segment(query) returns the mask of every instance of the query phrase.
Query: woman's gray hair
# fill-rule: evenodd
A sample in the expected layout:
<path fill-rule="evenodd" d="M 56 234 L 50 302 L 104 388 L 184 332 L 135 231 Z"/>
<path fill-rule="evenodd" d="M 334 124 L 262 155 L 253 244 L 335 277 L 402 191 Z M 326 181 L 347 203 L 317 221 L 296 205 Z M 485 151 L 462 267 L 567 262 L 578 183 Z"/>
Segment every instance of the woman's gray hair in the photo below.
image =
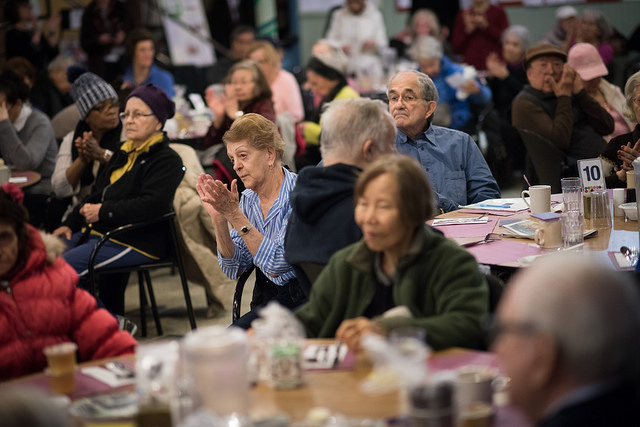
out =
<path fill-rule="evenodd" d="M 385 103 L 379 100 L 374 100 L 366 98 L 351 98 L 331 101 L 323 113 L 321 119 L 322 124 L 320 149 L 323 158 L 328 155 L 339 155 L 354 159 L 358 159 L 361 147 L 366 140 L 371 140 L 379 153 L 386 152 L 389 141 L 395 139 L 395 126 L 394 121 Z"/>
<path fill-rule="evenodd" d="M 421 17 L 425 17 L 429 21 L 429 25 L 431 30 L 429 35 L 436 36 L 441 34 L 441 29 L 439 21 L 437 16 L 431 9 L 425 8 L 420 9 L 416 10 L 410 19 L 409 32 L 412 40 L 418 36 L 415 31 L 416 21 Z"/>
<path fill-rule="evenodd" d="M 601 32 L 600 37 L 600 42 L 608 41 L 612 34 L 612 29 L 605 16 L 600 10 L 596 9 L 583 9 L 581 18 L 589 17 L 595 19 L 597 25 Z"/>
<path fill-rule="evenodd" d="M 626 102 L 626 110 L 624 113 L 626 117 L 638 123 L 638 119 L 634 112 L 634 94 L 636 90 L 640 85 L 640 70 L 629 77 L 625 85 L 624 91 Z"/>
<path fill-rule="evenodd" d="M 408 51 L 409 54 L 414 61 L 418 61 L 422 59 L 441 58 L 443 54 L 443 47 L 441 42 L 433 36 L 426 36 L 418 36 L 413 42 Z"/>
<path fill-rule="evenodd" d="M 512 35 L 516 37 L 521 41 L 523 53 L 530 47 L 531 43 L 531 36 L 529 30 L 525 27 L 521 25 L 513 25 L 504 30 L 501 40 L 503 45 L 507 36 Z"/>

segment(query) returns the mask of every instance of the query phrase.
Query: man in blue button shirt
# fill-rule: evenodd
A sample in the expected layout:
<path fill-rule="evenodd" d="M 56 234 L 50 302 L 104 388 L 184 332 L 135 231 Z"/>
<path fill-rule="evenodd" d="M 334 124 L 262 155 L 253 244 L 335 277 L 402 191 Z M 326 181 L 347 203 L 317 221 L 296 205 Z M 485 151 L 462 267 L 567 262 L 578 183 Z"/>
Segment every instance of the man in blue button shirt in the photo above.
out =
<path fill-rule="evenodd" d="M 399 152 L 416 158 L 426 170 L 435 193 L 437 205 L 442 213 L 458 209 L 460 206 L 500 197 L 500 190 L 488 166 L 474 140 L 467 133 L 432 125 L 431 121 L 438 101 L 438 95 L 435 85 L 427 75 L 418 71 L 410 70 L 397 73 L 391 78 L 388 88 L 389 110 L 394 119 L 398 132 L 396 136 L 396 146 Z"/>

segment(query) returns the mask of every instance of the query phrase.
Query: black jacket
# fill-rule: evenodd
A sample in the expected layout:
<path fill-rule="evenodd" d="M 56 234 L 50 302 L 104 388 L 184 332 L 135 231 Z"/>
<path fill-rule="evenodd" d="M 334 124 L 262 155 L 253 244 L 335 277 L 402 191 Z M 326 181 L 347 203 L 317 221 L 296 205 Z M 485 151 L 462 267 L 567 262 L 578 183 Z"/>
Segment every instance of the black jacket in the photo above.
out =
<path fill-rule="evenodd" d="M 141 154 L 136 160 L 131 169 L 113 184 L 110 183 L 111 173 L 126 163 L 128 154 L 121 150 L 117 151 L 107 166 L 98 176 L 90 195 L 74 209 L 63 224 L 71 228 L 73 232 L 79 231 L 86 224 L 79 210 L 84 203 L 102 203 L 99 215 L 99 221 L 91 225 L 94 231 L 104 233 L 125 224 L 150 220 L 171 211 L 175 192 L 184 175 L 184 167 L 178 154 L 169 147 L 166 134 L 164 140 L 151 146 L 149 152 Z M 156 257 L 165 257 L 168 241 L 168 231 L 164 224 L 149 227 L 118 237 L 118 241 Z"/>
<path fill-rule="evenodd" d="M 636 427 L 640 425 L 640 413 L 637 406 L 640 402 L 640 390 L 636 384 L 621 384 L 616 387 L 590 399 L 565 407 L 538 423 L 538 427 L 603 427 L 607 426 L 624 427 Z"/>
<path fill-rule="evenodd" d="M 309 262 L 326 265 L 333 254 L 339 250 L 361 239 L 362 233 L 354 219 L 354 189 L 356 180 L 361 170 L 357 167 L 345 164 L 337 164 L 327 167 L 307 167 L 299 173 L 295 187 L 289 196 L 292 209 L 285 238 L 285 258 L 289 264 L 294 265 L 303 262 Z"/>

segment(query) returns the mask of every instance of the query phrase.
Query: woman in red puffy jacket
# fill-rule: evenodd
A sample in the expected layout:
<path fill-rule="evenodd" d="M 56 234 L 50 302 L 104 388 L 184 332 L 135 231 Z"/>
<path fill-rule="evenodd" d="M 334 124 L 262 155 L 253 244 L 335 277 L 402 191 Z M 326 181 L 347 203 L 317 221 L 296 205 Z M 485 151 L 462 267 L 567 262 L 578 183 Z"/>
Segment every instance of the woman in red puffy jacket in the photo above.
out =
<path fill-rule="evenodd" d="M 78 280 L 76 272 L 59 256 L 64 249 L 64 244 L 53 236 L 41 234 L 27 223 L 27 212 L 21 205 L 22 191 L 13 184 L 3 184 L 0 190 L 0 380 L 16 377 L 40 371 L 46 367 L 46 360 L 42 350 L 47 346 L 63 342 L 75 342 L 78 347 L 78 358 L 79 362 L 134 353 L 136 342 L 128 332 L 119 331 L 116 319 L 104 309 L 98 309 L 96 301 L 89 293 L 76 287 Z"/>

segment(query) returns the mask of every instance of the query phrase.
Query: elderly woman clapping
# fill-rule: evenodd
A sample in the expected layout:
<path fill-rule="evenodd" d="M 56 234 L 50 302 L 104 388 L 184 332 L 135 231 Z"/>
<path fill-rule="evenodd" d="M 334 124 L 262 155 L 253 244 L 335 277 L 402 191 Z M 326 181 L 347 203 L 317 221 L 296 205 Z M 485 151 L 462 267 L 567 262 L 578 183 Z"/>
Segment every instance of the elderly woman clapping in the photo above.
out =
<path fill-rule="evenodd" d="M 632 162 L 640 155 L 640 125 L 636 124 L 640 122 L 640 72 L 636 72 L 626 81 L 624 94 L 626 101 L 626 109 L 625 113 L 626 117 L 636 123 L 635 127 L 631 132 L 619 135 L 610 140 L 601 156 L 604 161 L 604 167 L 606 178 L 606 183 L 609 188 L 620 187 L 626 187 L 626 171 L 633 170 Z"/>
<path fill-rule="evenodd" d="M 360 339 L 369 332 L 384 334 L 395 328 L 408 326 L 426 329 L 426 340 L 435 350 L 457 346 L 471 348 L 481 347 L 484 340 L 480 323 L 488 308 L 487 286 L 474 258 L 462 248 L 424 223 L 435 211 L 431 188 L 423 168 L 412 158 L 399 155 L 388 155 L 380 158 L 364 170 L 356 182 L 355 191 L 355 219 L 363 234 L 363 239 L 336 253 L 314 283 L 308 302 L 297 311 L 296 315 L 305 325 L 308 337 L 336 338 L 357 352 L 361 349 Z"/>
<path fill-rule="evenodd" d="M 284 259 L 284 238 L 290 212 L 289 195 L 295 184 L 296 175 L 283 168 L 281 161 L 284 149 L 284 143 L 274 123 L 258 114 L 245 114 L 234 122 L 223 138 L 228 155 L 236 172 L 247 188 L 240 202 L 236 179 L 231 182 L 231 190 L 222 182 L 204 174 L 200 176 L 197 189 L 203 203 L 211 217 L 215 231 L 220 265 L 227 276 L 234 279 L 252 266 L 256 266 L 266 277 L 265 283 L 256 283 L 251 304 L 252 310 L 236 321 L 235 325 L 247 328 L 257 316 L 255 312 L 258 307 L 273 299 L 290 309 L 300 305 L 304 299 L 293 269 Z M 229 223 L 234 228 L 229 232 Z"/>
<path fill-rule="evenodd" d="M 102 172 L 97 177 L 91 193 L 74 210 L 54 233 L 66 237 L 76 246 L 66 252 L 64 258 L 78 273 L 82 279 L 86 277 L 89 258 L 93 248 L 102 234 L 128 223 L 149 221 L 171 211 L 175 191 L 184 174 L 182 161 L 178 154 L 169 147 L 169 141 L 162 129 L 167 119 L 173 116 L 176 107 L 163 90 L 151 85 L 137 87 L 127 98 L 125 110 L 121 115 L 127 138 Z M 168 228 L 162 223 L 119 236 L 117 241 L 109 241 L 103 246 L 96 259 L 96 265 L 103 267 L 123 267 L 145 263 L 165 257 L 169 248 Z M 122 314 L 124 310 L 124 291 L 126 280 L 119 284 L 110 279 L 107 287 L 100 283 L 100 296 L 105 305 L 116 314 Z"/>

